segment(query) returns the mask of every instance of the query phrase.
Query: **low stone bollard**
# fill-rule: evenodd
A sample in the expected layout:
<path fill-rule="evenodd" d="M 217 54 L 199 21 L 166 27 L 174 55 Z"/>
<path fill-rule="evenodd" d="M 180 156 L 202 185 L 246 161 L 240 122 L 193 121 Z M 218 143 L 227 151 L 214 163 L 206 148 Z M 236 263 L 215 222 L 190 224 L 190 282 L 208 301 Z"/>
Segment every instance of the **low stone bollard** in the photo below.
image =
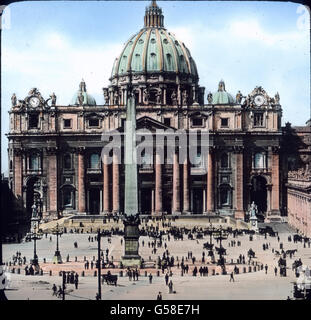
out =
<path fill-rule="evenodd" d="M 82 270 L 81 276 L 84 277 L 85 276 L 85 272 L 83 271 Z"/>
<path fill-rule="evenodd" d="M 97 271 L 95 269 L 94 273 L 94 277 L 98 276 L 97 275 Z"/>
<path fill-rule="evenodd" d="M 123 273 L 122 269 L 119 273 L 119 276 L 122 277 L 123 277 Z"/>
<path fill-rule="evenodd" d="M 49 273 L 50 276 L 52 276 L 52 270 L 50 270 Z"/>
<path fill-rule="evenodd" d="M 157 271 L 157 275 L 159 278 L 160 274 L 160 271 Z"/>

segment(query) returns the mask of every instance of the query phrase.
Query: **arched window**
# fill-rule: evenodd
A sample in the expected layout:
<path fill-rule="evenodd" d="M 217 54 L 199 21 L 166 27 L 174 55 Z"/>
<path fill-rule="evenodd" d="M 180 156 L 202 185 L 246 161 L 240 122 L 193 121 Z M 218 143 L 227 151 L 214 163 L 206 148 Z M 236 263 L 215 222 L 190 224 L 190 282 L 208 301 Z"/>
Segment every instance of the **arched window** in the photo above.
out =
<path fill-rule="evenodd" d="M 167 60 L 167 66 L 168 70 L 171 70 L 172 68 L 172 56 L 170 54 L 166 54 Z"/>
<path fill-rule="evenodd" d="M 91 154 L 90 159 L 90 168 L 93 169 L 99 169 L 100 167 L 100 158 L 99 154 L 95 153 L 93 154 Z"/>
<path fill-rule="evenodd" d="M 36 154 L 32 154 L 31 156 L 30 154 L 29 161 L 29 169 L 32 170 L 39 170 L 39 156 Z"/>
<path fill-rule="evenodd" d="M 231 206 L 231 189 L 229 185 L 222 185 L 219 190 L 219 197 L 220 207 L 227 207 Z"/>
<path fill-rule="evenodd" d="M 63 209 L 65 209 L 69 208 L 73 209 L 75 208 L 74 193 L 74 189 L 71 187 L 64 187 L 62 190 L 62 203 Z"/>
<path fill-rule="evenodd" d="M 261 168 L 266 168 L 266 154 L 263 152 L 258 152 L 254 154 L 254 162 L 253 164 L 254 168 L 258 168 L 263 169 Z"/>
<path fill-rule="evenodd" d="M 71 159 L 71 155 L 70 154 L 66 154 L 64 157 L 64 169 L 71 169 L 72 167 Z"/>
<path fill-rule="evenodd" d="M 151 70 L 156 70 L 157 66 L 156 55 L 155 53 L 151 53 L 151 62 L 150 60 L 151 64 L 150 63 Z"/>
<path fill-rule="evenodd" d="M 229 160 L 228 155 L 227 153 L 223 153 L 221 156 L 220 162 L 221 166 L 221 168 L 228 168 L 229 166 Z"/>
<path fill-rule="evenodd" d="M 135 54 L 133 69 L 133 71 L 140 71 L 140 63 L 141 59 L 140 58 L 140 54 Z"/>

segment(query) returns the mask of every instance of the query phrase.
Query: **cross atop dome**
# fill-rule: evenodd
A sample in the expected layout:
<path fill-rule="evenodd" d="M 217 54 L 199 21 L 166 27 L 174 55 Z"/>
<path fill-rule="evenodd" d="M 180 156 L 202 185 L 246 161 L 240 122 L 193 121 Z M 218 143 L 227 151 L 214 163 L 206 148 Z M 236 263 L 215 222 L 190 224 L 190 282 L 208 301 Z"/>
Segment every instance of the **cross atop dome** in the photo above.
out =
<path fill-rule="evenodd" d="M 144 20 L 144 27 L 146 28 L 150 27 L 163 28 L 164 26 L 164 17 L 162 14 L 162 9 L 158 7 L 158 6 L 155 0 L 152 0 L 152 1 L 148 8 L 147 6 L 146 8 Z"/>

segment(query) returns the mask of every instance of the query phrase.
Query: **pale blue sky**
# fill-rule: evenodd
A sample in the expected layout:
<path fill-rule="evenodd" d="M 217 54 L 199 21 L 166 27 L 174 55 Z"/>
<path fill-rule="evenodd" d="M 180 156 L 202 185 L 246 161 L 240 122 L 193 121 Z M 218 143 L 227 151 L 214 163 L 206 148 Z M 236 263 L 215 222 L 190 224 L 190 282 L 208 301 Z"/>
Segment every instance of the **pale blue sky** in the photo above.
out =
<path fill-rule="evenodd" d="M 288 121 L 295 125 L 303 125 L 310 117 L 310 54 L 309 15 L 302 5 L 294 3 L 270 2 L 158 1 L 158 5 L 163 9 L 165 27 L 185 43 L 197 64 L 201 85 L 206 87 L 206 91 L 216 91 L 219 80 L 224 78 L 226 85 L 226 90 L 234 95 L 239 89 L 245 95 L 251 92 L 255 86 L 260 85 L 272 96 L 278 91 L 283 109 L 283 124 Z M 2 130 L 1 134 L 2 150 L 2 171 L 7 172 L 7 140 L 4 135 L 8 130 L 8 111 L 10 107 L 10 97 L 14 91 L 19 99 L 24 99 L 31 87 L 37 87 L 47 100 L 50 93 L 55 92 L 58 99 L 57 103 L 68 105 L 82 78 L 86 81 L 87 89 L 96 99 L 97 104 L 103 104 L 102 87 L 107 85 L 114 59 L 119 55 L 125 42 L 142 27 L 145 8 L 151 1 L 96 1 L 92 2 L 74 1 L 28 2 L 14 3 L 5 9 L 5 23 L 2 28 Z"/>

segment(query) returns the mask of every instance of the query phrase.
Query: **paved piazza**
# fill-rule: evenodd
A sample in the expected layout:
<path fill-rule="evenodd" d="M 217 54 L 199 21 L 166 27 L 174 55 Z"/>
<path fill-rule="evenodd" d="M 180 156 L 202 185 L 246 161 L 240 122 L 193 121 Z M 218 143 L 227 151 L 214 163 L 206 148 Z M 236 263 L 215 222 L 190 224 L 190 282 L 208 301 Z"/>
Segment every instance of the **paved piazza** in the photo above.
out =
<path fill-rule="evenodd" d="M 175 293 L 170 294 L 165 282 L 165 273 L 160 272 L 160 276 L 156 276 L 159 269 L 141 269 L 139 281 L 130 281 L 127 276 L 119 277 L 119 269 L 109 269 L 111 273 L 118 275 L 118 286 L 103 284 L 102 289 L 102 300 L 125 300 L 129 299 L 138 300 L 144 299 L 155 300 L 158 292 L 162 292 L 163 300 L 171 300 L 192 299 L 205 300 L 222 299 L 253 300 L 260 299 L 264 300 L 277 299 L 285 300 L 288 296 L 292 297 L 293 282 L 296 278 L 291 266 L 295 259 L 301 258 L 303 265 L 311 266 L 311 250 L 307 245 L 305 249 L 303 243 L 288 242 L 288 236 L 293 233 L 285 223 L 272 225 L 279 233 L 280 241 L 275 237 L 255 235 L 253 241 L 249 240 L 249 235 L 242 235 L 234 238 L 231 234 L 228 239 L 223 241 L 223 247 L 227 249 L 226 261 L 230 263 L 232 258 L 235 263 L 240 254 L 245 255 L 246 265 L 238 265 L 240 273 L 234 275 L 235 282 L 230 282 L 230 273 L 234 266 L 227 264 L 228 275 L 221 275 L 219 267 L 215 269 L 216 276 L 211 274 L 215 266 L 210 264 L 207 250 L 204 250 L 207 258 L 203 265 L 208 267 L 209 271 L 208 276 L 202 276 L 198 273 L 196 277 L 192 276 L 193 265 L 189 258 L 185 263 L 189 265 L 189 273 L 181 277 L 181 269 L 175 266 L 171 269 L 173 274 L 171 278 Z M 29 300 L 56 300 L 60 299 L 52 295 L 52 284 L 61 285 L 62 279 L 58 274 L 61 270 L 78 272 L 79 276 L 79 286 L 76 290 L 73 284 L 67 284 L 66 300 L 94 300 L 97 292 L 97 277 L 94 277 L 95 265 L 93 269 L 86 270 L 84 278 L 80 275 L 84 269 L 84 256 L 90 261 L 97 257 L 97 241 L 89 242 L 88 237 L 96 234 L 62 234 L 60 240 L 60 249 L 64 262 L 68 254 L 70 261 L 59 265 L 51 264 L 56 245 L 56 236 L 51 235 L 36 242 L 40 265 L 44 272 L 43 276 L 25 276 L 24 265 L 20 267 L 21 273 L 10 273 L 11 282 L 10 287 L 6 292 L 8 299 Z M 153 240 L 148 237 L 140 237 L 140 254 L 146 260 L 155 260 L 165 252 L 164 243 L 166 243 L 169 253 L 175 257 L 175 265 L 177 255 L 180 263 L 182 256 L 186 258 L 189 250 L 196 257 L 195 266 L 200 267 L 203 249 L 203 243 L 209 242 L 209 235 L 199 240 L 188 240 L 185 235 L 183 240 L 174 240 L 172 236 L 170 242 L 165 235 L 162 248 L 157 248 L 156 254 L 152 254 L 152 248 L 148 246 L 148 242 Z M 33 242 L 26 242 L 19 244 L 3 244 L 3 250 L 4 262 L 8 262 L 17 251 L 21 251 L 21 257 L 26 256 L 27 262 L 33 257 Z M 278 276 L 274 275 L 274 268 L 278 263 L 279 258 L 272 252 L 273 248 L 280 251 L 280 243 L 284 244 L 284 250 L 298 249 L 292 259 L 287 256 L 287 277 L 280 277 L 278 267 Z M 110 244 L 107 237 L 102 239 L 102 250 L 109 248 L 109 259 L 113 258 L 115 262 L 119 260 L 123 253 L 120 236 L 112 236 Z M 255 252 L 255 263 L 268 265 L 267 275 L 264 270 L 248 273 L 247 252 L 251 247 Z M 229 247 L 230 240 L 241 241 L 241 246 Z M 145 274 L 145 270 L 154 276 L 151 284 Z M 263 246 L 264 242 L 270 244 L 269 249 L 264 251 Z M 76 240 L 79 248 L 73 248 Z M 243 267 L 247 267 L 247 273 L 243 273 Z M 101 273 L 107 273 L 108 269 L 103 269 Z M 48 274 L 52 269 L 52 277 Z M 46 257 L 46 264 L 42 259 Z M 213 238 L 213 243 L 217 242 Z"/>

